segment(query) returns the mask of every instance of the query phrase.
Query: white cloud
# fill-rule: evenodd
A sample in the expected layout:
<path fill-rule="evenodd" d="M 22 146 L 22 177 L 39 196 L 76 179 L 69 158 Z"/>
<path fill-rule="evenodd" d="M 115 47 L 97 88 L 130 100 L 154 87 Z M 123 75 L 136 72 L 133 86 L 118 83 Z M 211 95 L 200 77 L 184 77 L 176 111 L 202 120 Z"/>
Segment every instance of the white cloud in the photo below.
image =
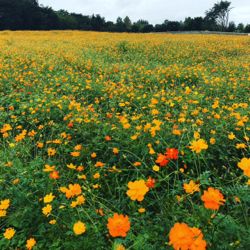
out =
<path fill-rule="evenodd" d="M 185 17 L 189 16 L 193 17 L 198 16 L 204 16 L 204 12 L 212 7 L 216 0 L 69 0 L 40 0 L 39 3 L 51 7 L 56 10 L 63 9 L 67 10 L 70 12 L 81 13 L 85 15 L 99 14 L 103 16 L 108 20 L 115 21 L 118 16 L 124 17 L 128 15 L 133 21 L 140 19 L 145 19 L 154 24 L 161 23 L 166 19 L 171 20 L 184 20 Z M 231 0 L 233 8 L 231 12 L 230 20 L 237 22 L 250 23 L 250 0 Z"/>

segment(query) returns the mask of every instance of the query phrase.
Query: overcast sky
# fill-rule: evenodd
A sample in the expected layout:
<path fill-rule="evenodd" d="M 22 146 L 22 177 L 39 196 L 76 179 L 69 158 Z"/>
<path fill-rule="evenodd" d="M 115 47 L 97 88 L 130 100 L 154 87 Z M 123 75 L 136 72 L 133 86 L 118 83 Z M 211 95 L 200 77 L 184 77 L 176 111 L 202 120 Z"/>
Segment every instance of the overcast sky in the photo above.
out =
<path fill-rule="evenodd" d="M 105 20 L 115 21 L 118 16 L 124 17 L 129 16 L 133 22 L 139 19 L 147 19 L 151 24 L 162 23 L 165 19 L 181 21 L 188 16 L 194 17 L 199 16 L 204 16 L 204 12 L 212 7 L 217 0 L 39 0 L 40 4 L 51 7 L 55 10 L 63 9 L 70 12 L 81 13 L 85 15 L 99 14 L 107 19 Z M 243 22 L 244 23 L 250 23 L 250 0 L 231 0 L 233 9 L 230 16 L 230 21 L 234 21 L 237 23 Z"/>

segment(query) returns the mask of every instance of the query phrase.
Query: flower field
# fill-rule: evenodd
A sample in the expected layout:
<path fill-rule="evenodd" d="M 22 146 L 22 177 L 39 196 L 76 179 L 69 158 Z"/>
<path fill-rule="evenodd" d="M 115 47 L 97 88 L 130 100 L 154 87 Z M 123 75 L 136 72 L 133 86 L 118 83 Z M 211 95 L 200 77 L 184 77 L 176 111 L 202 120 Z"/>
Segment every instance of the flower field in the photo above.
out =
<path fill-rule="evenodd" d="M 229 249 L 250 249 L 249 189 L 250 181 L 250 123 L 249 119 L 250 83 L 250 37 L 205 35 L 121 34 L 70 31 L 58 32 L 5 32 L 0 32 L 0 228 L 0 249 L 29 249 L 76 250 L 80 249 L 145 250 L 173 249 L 178 250 Z"/>

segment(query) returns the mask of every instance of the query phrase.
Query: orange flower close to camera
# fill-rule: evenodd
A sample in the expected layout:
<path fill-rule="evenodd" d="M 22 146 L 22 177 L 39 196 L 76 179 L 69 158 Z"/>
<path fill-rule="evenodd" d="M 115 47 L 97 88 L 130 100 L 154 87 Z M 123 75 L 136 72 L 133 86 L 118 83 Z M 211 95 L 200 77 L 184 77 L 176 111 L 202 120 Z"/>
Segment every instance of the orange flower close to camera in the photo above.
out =
<path fill-rule="evenodd" d="M 156 162 L 159 166 L 164 167 L 169 163 L 169 161 L 166 156 L 167 155 L 162 154 L 158 154 L 158 158 L 157 158 Z"/>
<path fill-rule="evenodd" d="M 178 149 L 172 148 L 167 148 L 166 151 L 165 156 L 166 154 L 167 159 L 172 160 L 177 160 L 178 158 L 178 153 L 179 153 Z"/>
<path fill-rule="evenodd" d="M 109 231 L 109 234 L 113 237 L 126 237 L 128 232 L 130 229 L 130 222 L 128 216 L 120 215 L 116 213 L 115 213 L 113 217 L 109 218 L 108 221 L 107 227 Z"/>
<path fill-rule="evenodd" d="M 204 203 L 205 208 L 213 210 L 218 210 L 221 205 L 224 205 L 225 201 L 223 194 L 218 190 L 211 187 L 209 187 L 207 191 L 204 191 L 204 193 L 201 198 L 201 199 Z"/>
<path fill-rule="evenodd" d="M 192 228 L 187 225 L 188 224 L 182 223 L 175 223 L 175 224 L 171 229 L 169 235 L 169 245 L 173 245 L 171 246 L 176 250 L 205 250 L 206 248 L 206 242 L 203 238 L 203 235 L 200 229 L 194 227 Z"/>

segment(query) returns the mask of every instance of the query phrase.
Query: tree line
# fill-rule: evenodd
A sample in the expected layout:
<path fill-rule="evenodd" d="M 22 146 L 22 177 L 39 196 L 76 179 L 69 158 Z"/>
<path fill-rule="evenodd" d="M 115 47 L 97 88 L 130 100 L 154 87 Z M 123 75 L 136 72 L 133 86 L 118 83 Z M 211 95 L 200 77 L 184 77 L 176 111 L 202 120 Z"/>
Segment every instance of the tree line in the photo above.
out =
<path fill-rule="evenodd" d="M 250 24 L 245 25 L 241 23 L 237 25 L 233 22 L 229 22 L 229 14 L 231 10 L 231 2 L 225 1 L 221 1 L 215 4 L 212 8 L 205 12 L 205 17 L 188 17 L 183 21 L 174 21 L 166 20 L 161 24 L 152 25 L 146 20 L 139 20 L 133 23 L 127 15 L 125 18 L 118 17 L 116 22 L 106 21 L 105 18 L 99 15 L 85 15 L 73 13 L 70 13 L 64 10 L 55 11 L 51 8 L 40 5 L 37 0 L 0 0 L 0 30 L 69 30 L 90 30 L 97 31 L 120 32 L 134 32 L 139 33 L 177 31 L 202 31 L 206 30 L 213 31 L 241 32 L 250 33 Z"/>

